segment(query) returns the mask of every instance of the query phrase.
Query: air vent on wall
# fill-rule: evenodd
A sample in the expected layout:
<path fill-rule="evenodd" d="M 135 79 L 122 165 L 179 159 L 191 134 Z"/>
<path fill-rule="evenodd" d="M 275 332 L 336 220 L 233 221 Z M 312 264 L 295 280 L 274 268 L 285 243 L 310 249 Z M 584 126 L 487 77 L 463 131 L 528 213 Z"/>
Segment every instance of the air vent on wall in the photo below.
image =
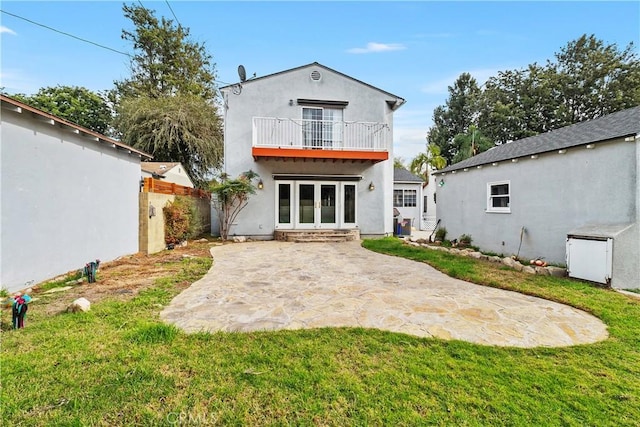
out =
<path fill-rule="evenodd" d="M 321 73 L 319 71 L 315 70 L 311 72 L 310 76 L 311 80 L 316 81 L 320 81 L 322 77 Z"/>

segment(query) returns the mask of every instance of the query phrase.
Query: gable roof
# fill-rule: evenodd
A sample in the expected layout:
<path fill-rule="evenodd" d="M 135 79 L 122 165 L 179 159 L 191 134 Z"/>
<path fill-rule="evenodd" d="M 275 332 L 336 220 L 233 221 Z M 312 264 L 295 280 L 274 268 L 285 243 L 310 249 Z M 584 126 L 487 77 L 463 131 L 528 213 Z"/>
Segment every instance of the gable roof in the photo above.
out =
<path fill-rule="evenodd" d="M 162 175 L 180 164 L 179 162 L 141 162 L 141 169 L 144 171 L 154 175 Z"/>
<path fill-rule="evenodd" d="M 397 109 L 407 101 L 403 98 L 369 84 L 321 64 L 317 62 L 313 62 L 308 64 L 274 73 L 259 77 L 250 78 L 239 84 L 242 85 L 250 84 L 256 81 L 262 80 L 271 77 L 295 71 L 306 68 L 315 66 L 332 72 L 356 82 L 380 92 L 393 98 L 399 102 L 399 105 L 393 109 Z M 220 89 L 230 88 L 238 84 L 231 84 L 230 85 L 222 86 Z"/>
<path fill-rule="evenodd" d="M 437 173 L 443 173 L 470 167 L 474 167 L 491 163 L 559 150 L 586 144 L 602 142 L 624 137 L 635 136 L 640 133 L 640 106 L 637 106 L 591 120 L 571 125 L 555 130 L 497 146 L 489 150 L 445 168 L 437 171 Z"/>
<path fill-rule="evenodd" d="M 3 108 L 7 108 L 19 113 L 27 111 L 39 117 L 48 121 L 52 124 L 56 124 L 62 127 L 67 127 L 77 134 L 92 138 L 95 142 L 110 144 L 115 150 L 122 149 L 127 150 L 130 154 L 135 153 L 140 157 L 149 159 L 153 158 L 150 154 L 132 147 L 106 136 L 83 127 L 64 119 L 18 101 L 5 95 L 0 95 L 0 98 Z"/>
<path fill-rule="evenodd" d="M 404 168 L 394 167 L 394 182 L 422 183 L 423 181 L 421 178 L 415 175 L 406 169 Z"/>

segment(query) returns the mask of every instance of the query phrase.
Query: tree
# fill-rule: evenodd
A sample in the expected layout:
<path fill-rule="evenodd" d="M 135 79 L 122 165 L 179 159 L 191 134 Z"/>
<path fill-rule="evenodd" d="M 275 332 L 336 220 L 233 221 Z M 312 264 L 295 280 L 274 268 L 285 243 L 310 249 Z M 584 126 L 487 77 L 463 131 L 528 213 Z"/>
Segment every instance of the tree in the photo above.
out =
<path fill-rule="evenodd" d="M 158 20 L 152 11 L 140 6 L 124 5 L 123 9 L 126 17 L 132 21 L 135 27 L 133 31 L 123 30 L 122 37 L 132 42 L 135 52 L 131 60 L 131 78 L 115 83 L 115 90 L 110 94 L 116 105 L 115 126 L 124 142 L 151 153 L 156 160 L 181 162 L 198 187 L 204 187 L 215 169 L 222 163 L 223 142 L 222 121 L 215 106 L 216 102 L 215 67 L 203 44 L 189 42 L 189 30 L 164 18 Z"/>
<path fill-rule="evenodd" d="M 394 168 L 401 168 L 405 169 L 406 167 L 404 164 L 404 158 L 400 157 L 394 157 Z"/>
<path fill-rule="evenodd" d="M 259 176 L 251 170 L 245 172 L 235 179 L 231 179 L 224 175 L 220 182 L 211 184 L 210 188 L 212 195 L 212 205 L 217 213 L 220 226 L 220 233 L 222 240 L 227 240 L 232 225 L 240 212 L 247 206 L 249 195 L 254 194 L 256 189 L 252 181 Z"/>
<path fill-rule="evenodd" d="M 198 188 L 202 188 L 210 177 L 212 166 L 217 166 L 222 158 L 222 143 L 223 135 L 219 117 L 215 108 L 196 96 L 179 94 L 174 96 L 155 98 L 144 97 L 132 98 L 124 98 L 121 102 L 115 123 L 118 128 L 123 130 L 123 142 L 147 152 L 152 153 L 156 161 L 181 162 Z"/>
<path fill-rule="evenodd" d="M 555 61 L 548 61 L 544 67 L 534 63 L 523 69 L 500 72 L 488 80 L 480 100 L 478 126 L 487 137 L 500 144 L 534 135 L 629 108 L 640 104 L 640 60 L 631 43 L 623 50 L 619 50 L 615 44 L 607 45 L 593 35 L 583 35 L 579 39 L 570 42 L 555 55 Z"/>
<path fill-rule="evenodd" d="M 109 135 L 112 121 L 112 112 L 103 94 L 93 92 L 83 87 L 58 85 L 60 86 L 41 88 L 36 94 L 29 96 L 22 94 L 9 95 L 13 98 L 26 104 L 44 111 L 101 134 Z"/>
<path fill-rule="evenodd" d="M 467 133 L 458 134 L 454 139 L 454 145 L 456 146 L 457 152 L 452 162 L 456 163 L 481 153 L 495 146 L 494 142 L 490 139 L 484 136 L 481 131 L 478 130 L 476 126 L 471 125 Z"/>
<path fill-rule="evenodd" d="M 427 151 L 419 154 L 411 161 L 410 166 L 411 172 L 422 177 L 425 184 L 429 184 L 429 174 L 431 169 L 437 170 L 446 167 L 446 160 L 440 154 L 440 147 L 434 144 L 427 144 Z"/>
<path fill-rule="evenodd" d="M 588 36 L 584 34 L 579 39 L 570 42 L 555 55 L 556 62 L 549 61 L 548 68 L 557 74 L 557 96 L 558 118 L 562 125 L 571 124 L 592 119 L 624 109 L 640 105 L 640 57 L 634 51 L 633 41 L 623 50 L 619 50 L 616 44 L 607 45 L 593 35 Z"/>
<path fill-rule="evenodd" d="M 437 107 L 434 111 L 433 118 L 434 125 L 429 129 L 427 137 L 429 145 L 435 145 L 439 147 L 441 152 L 441 156 L 450 164 L 456 154 L 456 148 L 452 143 L 455 136 L 461 133 L 465 133 L 471 124 L 475 124 L 478 116 L 478 101 L 481 95 L 481 91 L 475 79 L 468 73 L 462 73 L 454 83 L 453 86 L 448 86 L 449 96 L 446 102 L 446 105 Z"/>

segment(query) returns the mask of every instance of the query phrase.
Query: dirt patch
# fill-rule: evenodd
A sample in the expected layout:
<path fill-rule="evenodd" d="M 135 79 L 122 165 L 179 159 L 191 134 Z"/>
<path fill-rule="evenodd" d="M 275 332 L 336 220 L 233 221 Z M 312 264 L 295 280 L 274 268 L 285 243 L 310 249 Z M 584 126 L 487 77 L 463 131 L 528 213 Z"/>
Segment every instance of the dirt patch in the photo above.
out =
<path fill-rule="evenodd" d="M 46 315 L 59 313 L 65 310 L 71 302 L 83 296 L 93 304 L 105 299 L 119 300 L 126 301 L 136 296 L 139 292 L 152 286 L 156 279 L 172 275 L 180 271 L 182 260 L 189 257 L 211 257 L 210 248 L 218 243 L 213 240 L 201 239 L 196 241 L 191 241 L 185 246 L 150 255 L 140 253 L 123 257 L 110 262 L 101 263 L 97 275 L 97 282 L 87 284 L 86 280 L 79 284 L 71 282 L 72 288 L 65 291 L 48 293 L 37 285 L 33 287 L 32 297 L 37 300 L 38 310 Z M 180 286 L 188 287 L 191 283 L 184 283 Z"/>

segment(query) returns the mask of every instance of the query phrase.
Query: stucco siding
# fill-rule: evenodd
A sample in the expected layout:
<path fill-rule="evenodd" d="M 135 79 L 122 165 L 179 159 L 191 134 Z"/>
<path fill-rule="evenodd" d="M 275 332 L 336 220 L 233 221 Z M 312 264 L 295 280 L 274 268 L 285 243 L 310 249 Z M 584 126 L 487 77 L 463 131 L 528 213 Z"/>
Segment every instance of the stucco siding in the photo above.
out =
<path fill-rule="evenodd" d="M 26 281 L 38 282 L 68 271 L 82 268 L 85 263 L 97 259 L 107 261 L 138 251 L 138 197 L 140 174 L 139 158 L 126 152 L 75 134 L 69 129 L 55 126 L 34 118 L 27 112 L 21 114 L 2 110 L 2 156 L 1 160 L 2 204 L 1 285 L 10 290 L 20 289 Z"/>
<path fill-rule="evenodd" d="M 250 197 L 248 206 L 240 214 L 230 231 L 231 235 L 244 235 L 267 238 L 273 235 L 275 227 L 275 187 L 274 174 L 339 175 L 357 175 L 363 177 L 357 183 L 357 223 L 362 235 L 384 235 L 392 232 L 392 198 L 393 166 L 390 160 L 373 164 L 369 162 L 306 160 L 300 159 L 287 161 L 261 159 L 256 162 L 252 156 L 252 117 L 270 117 L 302 119 L 302 106 L 297 104 L 297 99 L 347 101 L 348 105 L 343 109 L 343 120 L 385 123 L 389 126 L 388 133 L 392 135 L 392 112 L 386 103 L 391 96 L 321 67 L 310 66 L 244 83 L 241 94 L 237 95 L 227 88 L 225 94 L 227 108 L 225 112 L 225 172 L 233 178 L 250 169 L 258 173 L 265 187 Z M 316 68 L 323 74 L 320 81 L 310 80 L 310 72 Z M 392 144 L 388 144 L 389 158 L 393 158 Z M 372 181 L 376 187 L 373 192 L 368 189 Z"/>
<path fill-rule="evenodd" d="M 437 175 L 436 182 L 444 181 L 444 186 L 437 186 L 437 212 L 442 226 L 448 229 L 448 238 L 455 238 L 464 233 L 473 235 L 474 244 L 485 250 L 508 255 L 519 253 L 521 228 L 525 228 L 519 255 L 525 258 L 543 257 L 550 263 L 565 264 L 565 246 L 567 233 L 573 229 L 588 224 L 610 224 L 633 223 L 637 221 L 636 201 L 638 197 L 636 152 L 638 143 L 618 140 L 596 144 L 594 149 L 588 149 L 583 146 L 570 149 L 564 154 L 553 153 L 541 154 L 537 159 L 525 158 L 515 163 L 504 161 L 497 166 L 485 165 L 481 169 L 473 168 L 465 172 L 461 170 L 455 174 Z M 487 182 L 510 181 L 510 213 L 487 213 Z M 626 242 L 625 259 L 639 256 L 638 248 Z"/>

